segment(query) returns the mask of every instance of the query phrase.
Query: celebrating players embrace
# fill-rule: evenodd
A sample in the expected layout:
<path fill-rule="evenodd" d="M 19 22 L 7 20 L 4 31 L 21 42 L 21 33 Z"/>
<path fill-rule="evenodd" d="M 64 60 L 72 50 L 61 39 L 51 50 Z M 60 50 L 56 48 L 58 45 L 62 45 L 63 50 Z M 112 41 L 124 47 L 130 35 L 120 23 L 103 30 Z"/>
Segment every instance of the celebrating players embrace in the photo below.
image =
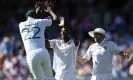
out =
<path fill-rule="evenodd" d="M 66 26 L 64 21 L 65 21 L 64 17 L 57 17 L 55 13 L 52 11 L 51 2 L 46 1 L 42 2 L 37 2 L 35 5 L 35 9 L 33 10 L 29 10 L 26 14 L 26 16 L 27 20 L 19 24 L 19 28 L 22 39 L 26 52 L 26 57 L 27 61 L 30 71 L 33 76 L 34 80 L 76 80 L 76 68 L 75 70 L 76 61 L 83 63 L 90 59 L 92 56 L 93 62 L 93 73 L 92 80 L 112 80 L 111 71 L 112 73 L 112 60 L 113 54 L 120 54 L 123 58 L 128 58 L 128 55 L 122 51 L 120 51 L 115 43 L 107 40 L 105 31 L 101 28 L 98 28 L 91 32 L 89 32 L 89 35 L 94 38 L 95 42 L 95 43 L 90 46 L 87 51 L 87 52 L 83 58 L 79 56 L 77 56 L 78 46 L 79 48 L 79 42 L 75 36 L 72 33 L 71 28 L 70 30 L 68 26 Z M 53 25 L 59 25 L 61 28 L 61 39 L 58 39 L 46 40 L 44 34 L 46 27 L 50 26 Z M 54 79 L 52 69 L 50 59 L 47 48 L 52 48 L 54 52 L 53 67 L 54 70 L 56 74 Z M 53 17 L 51 18 L 50 16 L 49 18 L 49 14 Z"/>

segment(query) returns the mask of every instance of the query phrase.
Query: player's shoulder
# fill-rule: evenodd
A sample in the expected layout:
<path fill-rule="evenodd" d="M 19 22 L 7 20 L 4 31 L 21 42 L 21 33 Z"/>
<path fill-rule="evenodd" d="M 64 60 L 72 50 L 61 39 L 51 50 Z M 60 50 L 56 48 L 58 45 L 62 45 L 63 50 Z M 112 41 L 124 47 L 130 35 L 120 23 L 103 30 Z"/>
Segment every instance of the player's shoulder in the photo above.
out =
<path fill-rule="evenodd" d="M 90 46 L 90 47 L 95 46 L 98 44 L 96 43 L 92 43 Z"/>
<path fill-rule="evenodd" d="M 105 41 L 108 42 L 110 44 L 114 44 L 116 43 L 110 40 Z"/>
<path fill-rule="evenodd" d="M 113 46 L 118 45 L 114 42 L 109 40 L 104 43 L 107 43 L 108 46 Z"/>
<path fill-rule="evenodd" d="M 40 22 L 45 21 L 49 19 L 36 19 L 34 20 Z"/>
<path fill-rule="evenodd" d="M 19 28 L 23 28 L 26 22 L 24 21 L 19 23 Z"/>
<path fill-rule="evenodd" d="M 64 41 L 60 39 L 56 39 L 56 42 L 60 43 Z"/>
<path fill-rule="evenodd" d="M 89 49 L 91 49 L 91 48 L 96 46 L 96 43 L 92 43 L 91 45 L 90 43 Z"/>
<path fill-rule="evenodd" d="M 24 25 L 25 22 L 20 22 L 19 25 L 20 26 Z"/>
<path fill-rule="evenodd" d="M 43 20 L 39 19 L 34 19 L 35 22 L 41 22 Z"/>

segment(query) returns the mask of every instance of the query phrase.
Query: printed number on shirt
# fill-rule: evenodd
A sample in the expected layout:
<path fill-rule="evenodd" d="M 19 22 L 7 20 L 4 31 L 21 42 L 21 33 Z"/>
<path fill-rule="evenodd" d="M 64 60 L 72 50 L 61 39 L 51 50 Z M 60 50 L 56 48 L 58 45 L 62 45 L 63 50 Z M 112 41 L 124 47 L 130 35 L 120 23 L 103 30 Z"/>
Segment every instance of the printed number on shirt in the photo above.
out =
<path fill-rule="evenodd" d="M 34 27 L 32 28 L 24 28 L 22 31 L 22 33 L 26 33 L 25 34 L 24 40 L 33 39 L 41 38 L 40 37 L 36 35 L 40 32 L 40 28 L 38 27 Z M 34 33 L 32 37 L 30 34 L 32 32 Z M 33 32 L 33 31 L 34 31 L 35 32 Z"/>

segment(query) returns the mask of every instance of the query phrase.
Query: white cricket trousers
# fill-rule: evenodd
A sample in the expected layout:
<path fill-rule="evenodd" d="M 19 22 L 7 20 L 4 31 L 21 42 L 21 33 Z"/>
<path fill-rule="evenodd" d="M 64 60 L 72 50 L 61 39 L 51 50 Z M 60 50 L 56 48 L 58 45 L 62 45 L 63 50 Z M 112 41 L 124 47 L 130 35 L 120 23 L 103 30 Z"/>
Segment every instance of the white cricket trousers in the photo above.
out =
<path fill-rule="evenodd" d="M 70 71 L 66 73 L 61 75 L 55 75 L 55 79 L 58 80 L 77 80 L 76 77 L 76 76 L 75 72 L 71 71 Z"/>
<path fill-rule="evenodd" d="M 106 73 L 108 74 L 98 74 L 92 75 L 92 76 L 91 80 L 112 80 L 112 74 L 110 73 Z"/>
<path fill-rule="evenodd" d="M 47 50 L 45 49 L 40 48 L 38 49 L 27 52 L 27 56 L 26 57 L 28 65 L 30 71 L 33 76 L 34 80 L 55 80 L 53 76 L 51 64 L 50 59 L 50 57 Z"/>

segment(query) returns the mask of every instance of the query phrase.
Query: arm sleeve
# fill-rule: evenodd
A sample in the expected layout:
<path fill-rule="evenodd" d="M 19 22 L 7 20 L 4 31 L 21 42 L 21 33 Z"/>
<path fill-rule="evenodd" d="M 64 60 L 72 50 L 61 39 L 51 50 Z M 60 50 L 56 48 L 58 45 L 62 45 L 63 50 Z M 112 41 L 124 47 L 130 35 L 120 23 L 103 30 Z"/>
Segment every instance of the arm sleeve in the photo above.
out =
<path fill-rule="evenodd" d="M 52 20 L 50 19 L 42 19 L 43 24 L 49 27 L 50 26 L 52 25 Z"/>
<path fill-rule="evenodd" d="M 118 47 L 116 43 L 112 42 L 110 42 L 111 52 L 113 54 L 117 54 L 121 52 L 120 48 Z"/>
<path fill-rule="evenodd" d="M 56 45 L 57 40 L 53 39 L 54 40 L 49 40 L 50 46 L 51 48 L 55 48 L 55 43 Z"/>
<path fill-rule="evenodd" d="M 91 56 L 92 58 L 91 46 L 90 46 L 87 51 L 85 55 L 84 54 L 83 59 L 87 59 L 90 60 Z"/>

